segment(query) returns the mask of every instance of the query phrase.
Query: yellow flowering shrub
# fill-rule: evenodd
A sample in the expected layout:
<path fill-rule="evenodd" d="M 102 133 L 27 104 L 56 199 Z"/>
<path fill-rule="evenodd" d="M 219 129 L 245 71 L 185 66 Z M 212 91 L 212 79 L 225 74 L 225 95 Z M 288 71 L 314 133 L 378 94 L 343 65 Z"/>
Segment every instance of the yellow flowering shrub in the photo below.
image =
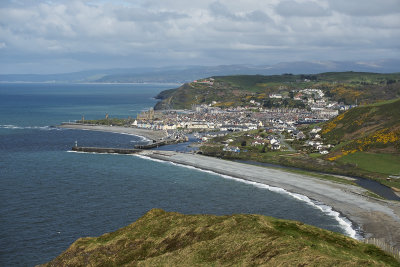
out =
<path fill-rule="evenodd" d="M 328 160 L 333 161 L 338 159 L 349 154 L 351 154 L 357 152 L 357 150 L 355 149 L 351 150 L 341 150 L 341 154 L 339 154 L 333 157 L 328 158 Z"/>
<path fill-rule="evenodd" d="M 374 138 L 375 138 L 376 142 L 385 144 L 394 142 L 400 139 L 400 131 L 389 131 L 388 129 L 384 129 L 382 130 L 377 132 L 371 137 Z"/>
<path fill-rule="evenodd" d="M 344 98 L 354 100 L 361 96 L 363 93 L 352 88 L 347 86 L 340 85 L 335 88 L 331 90 L 331 92 L 340 98 Z"/>
<path fill-rule="evenodd" d="M 366 151 L 372 147 L 375 147 L 381 145 L 385 145 L 390 143 L 394 143 L 400 140 L 400 130 L 391 130 L 387 128 L 378 131 L 366 137 L 358 139 L 351 143 L 345 146 L 345 148 L 341 150 L 341 153 L 333 157 L 327 159 L 331 161 L 336 160 L 346 155 L 354 153 L 358 151 Z"/>
<path fill-rule="evenodd" d="M 265 93 L 260 93 L 262 94 L 259 94 L 257 98 L 260 99 L 268 98 L 267 97 Z"/>
<path fill-rule="evenodd" d="M 333 161 L 341 157 L 342 157 L 342 155 L 338 155 L 333 157 L 328 158 L 328 160 Z"/>
<path fill-rule="evenodd" d="M 360 118 L 356 119 L 355 119 L 353 123 L 359 126 L 363 124 L 364 124 L 365 120 L 368 119 L 368 115 L 370 114 L 363 114 Z"/>
<path fill-rule="evenodd" d="M 346 112 L 344 113 L 343 113 L 339 115 L 331 121 L 326 124 L 325 125 L 322 131 L 322 134 L 325 134 L 331 131 L 335 128 L 336 128 L 338 121 L 342 120 L 344 117 Z"/>

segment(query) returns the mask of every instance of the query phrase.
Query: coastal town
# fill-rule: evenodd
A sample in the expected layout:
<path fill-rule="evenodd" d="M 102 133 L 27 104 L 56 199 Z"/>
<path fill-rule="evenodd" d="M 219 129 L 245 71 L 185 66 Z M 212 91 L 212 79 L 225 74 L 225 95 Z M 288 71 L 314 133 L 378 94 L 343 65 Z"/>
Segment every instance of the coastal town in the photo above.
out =
<path fill-rule="evenodd" d="M 282 132 L 288 140 L 303 140 L 306 145 L 323 154 L 327 154 L 331 146 L 323 144 L 319 132 L 321 128 L 315 128 L 307 135 L 298 128 L 301 125 L 327 121 L 342 112 L 355 106 L 347 105 L 330 100 L 320 89 L 300 89 L 281 94 L 274 93 L 269 95 L 269 99 L 276 101 L 286 101 L 290 99 L 300 104 L 305 108 L 268 107 L 262 103 L 250 98 L 246 105 L 226 108 L 220 108 L 215 100 L 212 104 L 193 105 L 191 110 L 156 110 L 152 108 L 137 115 L 136 119 L 130 121 L 130 127 L 163 131 L 167 132 L 167 138 L 182 140 L 187 133 L 196 133 L 195 136 L 203 142 L 206 142 L 214 137 L 226 135 L 233 132 L 246 132 L 261 129 L 266 131 L 267 135 L 249 134 L 251 146 L 265 146 L 270 150 L 293 149 L 284 144 Z M 228 141 L 223 151 L 239 152 L 240 148 L 230 146 Z M 193 82 L 213 85 L 213 78 L 200 81 Z M 304 140 L 309 136 L 311 140 Z"/>

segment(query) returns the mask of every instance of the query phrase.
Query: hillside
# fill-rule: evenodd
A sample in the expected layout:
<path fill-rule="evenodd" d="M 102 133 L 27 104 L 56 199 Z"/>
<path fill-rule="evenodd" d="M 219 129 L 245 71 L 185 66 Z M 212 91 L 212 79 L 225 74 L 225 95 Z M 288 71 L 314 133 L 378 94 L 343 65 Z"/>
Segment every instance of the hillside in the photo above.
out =
<path fill-rule="evenodd" d="M 345 155 L 349 153 L 354 153 L 358 151 L 382 153 L 400 153 L 400 98 L 394 100 L 381 102 L 374 104 L 354 108 L 338 116 L 332 120 L 324 124 L 322 128 L 322 136 L 328 143 L 339 144 L 334 151 L 337 155 Z"/>
<path fill-rule="evenodd" d="M 386 101 L 354 108 L 338 116 L 332 120 L 324 124 L 322 128 L 322 136 L 327 143 L 336 145 L 334 149 L 326 156 L 326 159 L 343 163 L 350 163 L 361 169 L 374 173 L 380 174 L 384 176 L 391 175 L 400 175 L 400 98 L 394 100 Z"/>
<path fill-rule="evenodd" d="M 268 100 L 271 93 L 279 93 L 288 96 L 290 91 L 307 88 L 321 89 L 328 96 L 333 100 L 347 104 L 373 103 L 379 100 L 389 100 L 400 96 L 400 73 L 386 74 L 355 72 L 329 72 L 331 73 L 291 75 L 293 74 L 273 75 L 266 76 L 260 75 L 250 75 L 216 76 L 185 84 L 178 88 L 162 92 L 156 98 L 163 100 L 155 106 L 155 109 L 174 109 L 191 108 L 193 104 L 212 104 L 217 106 L 226 107 L 244 105 L 248 102 L 249 98 L 253 98 L 260 102 L 265 104 Z"/>
<path fill-rule="evenodd" d="M 186 215 L 154 209 L 134 223 L 115 232 L 96 237 L 81 238 L 76 241 L 64 252 L 52 261 L 41 266 L 208 266 L 212 265 L 225 266 L 239 265 L 244 266 L 256 265 L 273 266 L 363 266 L 367 265 L 382 266 L 399 266 L 397 261 L 372 245 L 367 245 L 342 235 L 293 221 L 281 220 L 259 215 L 240 215 L 224 216 L 202 215 Z"/>

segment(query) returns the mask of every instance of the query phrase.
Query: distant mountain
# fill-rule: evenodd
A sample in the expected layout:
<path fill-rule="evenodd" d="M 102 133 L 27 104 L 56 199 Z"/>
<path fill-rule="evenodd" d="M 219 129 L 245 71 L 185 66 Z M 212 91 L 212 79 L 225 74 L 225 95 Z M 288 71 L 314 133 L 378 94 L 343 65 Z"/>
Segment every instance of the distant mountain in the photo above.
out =
<path fill-rule="evenodd" d="M 129 72 L 134 73 L 147 72 L 151 72 L 153 69 L 110 69 L 106 70 L 92 70 L 77 72 L 70 73 L 52 74 L 0 74 L 0 82 L 58 82 L 62 83 L 91 82 L 96 82 L 103 77 L 109 75 L 116 75 L 122 73 Z"/>
<path fill-rule="evenodd" d="M 0 82 L 65 82 L 69 83 L 80 82 L 129 83 L 154 82 L 174 82 L 183 83 L 206 77 L 215 76 L 244 74 L 242 75 L 253 75 L 257 74 L 264 75 L 270 75 L 287 73 L 298 74 L 312 74 L 324 72 L 351 71 L 365 72 L 386 73 L 400 72 L 400 59 L 385 59 L 387 60 L 367 61 L 350 61 L 346 62 L 340 61 L 313 61 L 309 62 L 305 61 L 292 62 L 288 62 L 271 65 L 231 65 L 209 66 L 179 66 L 156 68 L 142 68 L 120 69 L 94 70 L 70 73 L 45 75 L 25 74 L 4 74 L 0 75 Z"/>

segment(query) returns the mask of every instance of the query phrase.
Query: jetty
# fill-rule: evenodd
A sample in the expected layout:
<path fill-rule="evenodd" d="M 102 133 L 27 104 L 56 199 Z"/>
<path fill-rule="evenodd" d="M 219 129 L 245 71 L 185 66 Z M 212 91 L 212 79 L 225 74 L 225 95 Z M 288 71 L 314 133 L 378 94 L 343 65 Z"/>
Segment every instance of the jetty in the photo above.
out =
<path fill-rule="evenodd" d="M 180 139 L 169 139 L 160 141 L 147 144 L 141 145 L 135 145 L 135 148 L 138 149 L 148 149 L 155 148 L 166 145 L 175 144 L 188 141 L 188 139 L 182 138 Z"/>
<path fill-rule="evenodd" d="M 117 148 L 112 148 L 92 147 L 84 147 L 74 146 L 73 148 L 72 146 L 72 151 L 80 152 L 99 153 L 103 153 L 122 154 L 135 154 L 140 152 L 143 151 L 139 149 L 135 149 Z"/>
<path fill-rule="evenodd" d="M 183 138 L 179 139 L 169 139 L 151 143 L 142 145 L 137 145 L 136 144 L 134 148 L 122 148 L 90 147 L 77 146 L 77 141 L 75 141 L 75 146 L 72 147 L 72 151 L 78 152 L 99 153 L 121 154 L 135 154 L 140 152 L 146 149 L 149 149 L 158 147 L 171 144 L 174 144 L 187 141 L 187 138 Z"/>

